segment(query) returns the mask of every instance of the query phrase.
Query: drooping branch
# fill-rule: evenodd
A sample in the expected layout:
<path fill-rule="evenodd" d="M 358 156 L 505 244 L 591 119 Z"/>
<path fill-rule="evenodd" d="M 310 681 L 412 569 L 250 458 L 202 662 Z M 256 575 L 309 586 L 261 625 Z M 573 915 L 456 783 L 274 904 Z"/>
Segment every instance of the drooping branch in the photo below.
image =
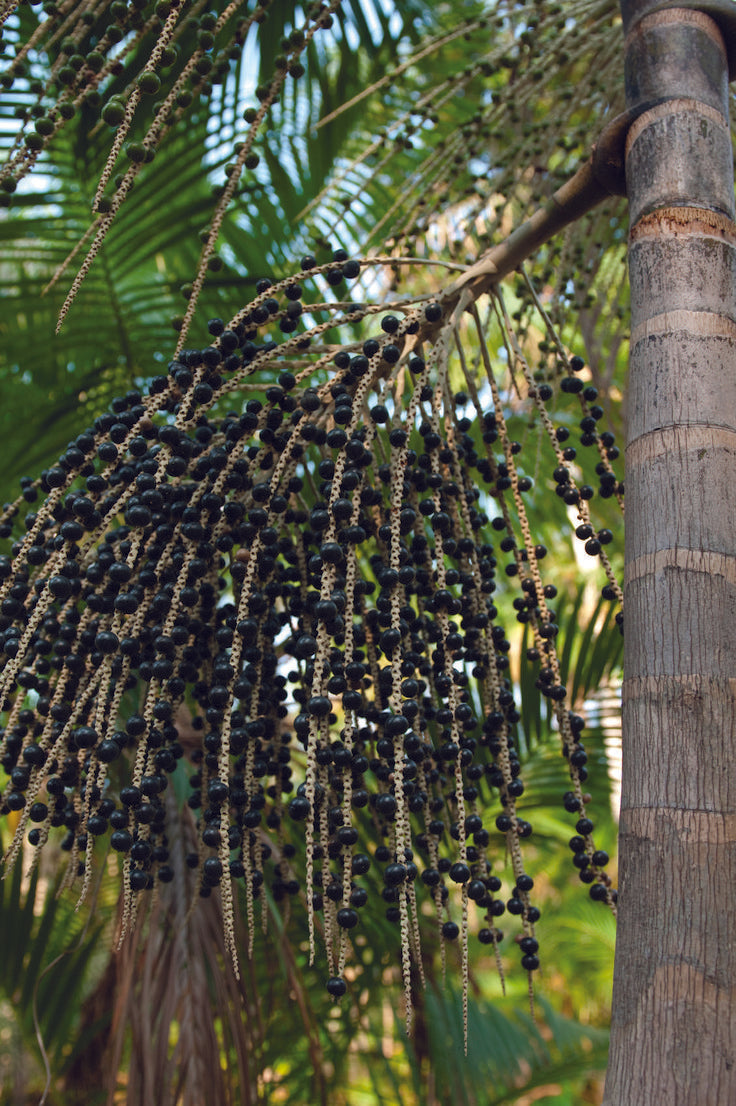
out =
<path fill-rule="evenodd" d="M 589 158 L 566 183 L 556 190 L 549 200 L 505 239 L 490 249 L 473 265 L 462 274 L 446 292 L 443 298 L 445 304 L 462 301 L 465 306 L 491 289 L 565 228 L 578 220 L 610 196 L 625 194 L 623 175 L 623 151 L 626 133 L 635 113 L 628 112 L 613 120 L 602 133 Z"/>
<path fill-rule="evenodd" d="M 557 650 L 556 587 L 546 578 L 546 547 L 533 531 L 524 495 L 531 490 L 484 327 L 477 312 L 468 335 L 437 301 L 399 302 L 356 342 L 352 327 L 373 321 L 377 307 L 308 303 L 302 285 L 325 277 L 309 258 L 299 278 L 259 285 L 257 299 L 231 325 L 211 320 L 212 345 L 183 352 L 148 389 L 117 400 L 6 513 L 4 534 L 13 538 L 12 557 L 0 559 L 4 662 L 0 691 L 6 714 L 1 754 L 10 778 L 1 800 L 20 820 L 7 860 L 13 863 L 26 839 L 38 854 L 55 827 L 68 827 L 69 875 L 88 882 L 99 836 L 122 855 L 126 926 L 133 926 L 142 892 L 173 877 L 164 841 L 169 810 L 160 799 L 174 775 L 198 818 L 197 894 L 220 891 L 226 925 L 232 926 L 233 881 L 244 880 L 245 915 L 252 938 L 261 886 L 270 877 L 275 896 L 303 893 L 314 945 L 322 918 L 333 997 L 345 993 L 349 938 L 366 900 L 360 880 L 370 868 L 381 872 L 390 921 L 398 923 L 409 1016 L 410 959 L 419 958 L 421 885 L 435 907 L 442 940 L 462 939 L 464 965 L 473 910 L 481 909 L 480 942 L 498 947 L 500 913 L 519 917 L 522 968 L 533 973 L 539 965 L 533 878 L 526 870 L 524 843 L 532 828 L 517 804 L 524 792 L 514 727 L 519 723 L 507 654 L 511 647 L 494 601 L 498 553 L 509 558 L 503 575 L 521 586 L 513 608 L 529 634 L 526 663 L 540 665 L 537 686 L 559 739 L 570 781 L 562 801 L 575 822 L 574 861 L 593 898 L 614 905 L 615 897 L 588 813 L 583 720 L 572 707 Z M 541 316 L 554 350 L 550 380 L 563 368 L 562 387 L 592 455 L 588 484 L 578 474 L 584 463 L 545 408 L 556 389 L 539 383 L 502 305 L 494 318 L 507 352 L 499 373 L 514 369 L 527 413 L 539 422 L 562 511 L 578 509 L 577 538 L 606 571 L 602 602 L 618 606 L 620 594 L 606 549 L 615 535 L 594 520 L 589 501 L 619 494 L 612 434 L 595 432 L 603 413 L 548 319 Z M 494 826 L 511 861 L 510 897 L 503 903 L 480 786 L 486 774 L 501 798 Z M 185 753 L 176 719 L 186 703 L 194 711 L 199 746 Z M 218 414 L 232 388 L 256 386 L 242 413 Z M 492 402 L 483 401 L 464 345 L 478 349 Z M 355 278 L 361 266 L 339 253 L 327 272 Z M 452 394 L 449 373 L 455 356 L 469 391 Z M 332 310 L 338 317 L 300 331 L 295 322 Z M 346 343 L 333 341 L 341 321 L 352 329 Z M 370 855 L 357 851 L 360 827 L 370 840 Z M 266 336 L 280 322 L 285 338 L 277 345 Z M 276 847 L 284 862 L 268 865 Z"/>

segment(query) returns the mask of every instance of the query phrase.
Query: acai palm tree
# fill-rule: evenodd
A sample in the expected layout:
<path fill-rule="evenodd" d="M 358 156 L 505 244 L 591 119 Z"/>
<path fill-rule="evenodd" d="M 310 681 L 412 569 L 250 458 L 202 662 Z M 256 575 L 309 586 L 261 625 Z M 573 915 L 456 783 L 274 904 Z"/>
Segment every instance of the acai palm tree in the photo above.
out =
<path fill-rule="evenodd" d="M 389 1101 L 511 1101 L 532 1088 L 598 1102 L 612 917 L 619 915 L 606 1104 L 719 1103 L 734 1097 L 729 893 L 734 642 L 733 551 L 733 171 L 728 110 L 733 4 L 680 9 L 647 0 L 471 3 L 87 2 L 3 6 L 1 319 L 5 508 L 0 523 L 1 765 L 9 945 L 3 992 L 22 1007 L 12 1032 L 38 1038 L 46 1077 L 69 1102 L 126 1087 L 128 1102 Z M 65 902 L 79 902 L 82 925 L 71 934 L 80 996 L 66 1034 L 55 1011 L 71 976 L 59 949 Z M 619 898 L 614 773 L 625 604 Z"/>

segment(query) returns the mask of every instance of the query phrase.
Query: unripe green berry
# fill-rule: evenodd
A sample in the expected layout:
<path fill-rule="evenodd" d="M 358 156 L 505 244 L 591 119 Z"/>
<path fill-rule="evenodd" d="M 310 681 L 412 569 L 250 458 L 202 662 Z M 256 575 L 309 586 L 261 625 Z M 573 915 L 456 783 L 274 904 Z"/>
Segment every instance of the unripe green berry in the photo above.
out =
<path fill-rule="evenodd" d="M 156 95 L 160 89 L 161 85 L 160 78 L 153 72 L 146 71 L 139 76 L 137 84 L 142 93 L 150 95 Z"/>
<path fill-rule="evenodd" d="M 102 118 L 104 122 L 111 126 L 117 126 L 121 124 L 125 116 L 125 110 L 122 104 L 116 100 L 111 100 L 105 106 L 102 111 Z"/>

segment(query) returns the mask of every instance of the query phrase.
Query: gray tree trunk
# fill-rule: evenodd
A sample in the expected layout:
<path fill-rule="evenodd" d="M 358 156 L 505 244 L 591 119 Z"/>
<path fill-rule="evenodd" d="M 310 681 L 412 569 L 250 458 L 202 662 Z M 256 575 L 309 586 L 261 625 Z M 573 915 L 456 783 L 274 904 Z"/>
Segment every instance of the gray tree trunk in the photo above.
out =
<path fill-rule="evenodd" d="M 736 236 L 726 54 L 721 34 L 713 20 L 698 12 L 670 9 L 652 13 L 653 0 L 623 0 L 628 105 L 650 104 L 628 131 L 626 166 L 630 213 L 630 272 L 632 315 L 626 472 L 624 750 L 620 839 L 620 905 L 615 967 L 610 1059 L 604 1103 L 608 1106 L 723 1106 L 736 1103 Z"/>

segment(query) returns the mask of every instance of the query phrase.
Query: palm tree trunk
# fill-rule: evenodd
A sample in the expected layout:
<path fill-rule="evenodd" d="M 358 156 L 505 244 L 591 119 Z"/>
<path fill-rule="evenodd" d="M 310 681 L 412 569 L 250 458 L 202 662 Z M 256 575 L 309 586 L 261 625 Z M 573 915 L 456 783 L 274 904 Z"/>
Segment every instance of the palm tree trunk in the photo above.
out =
<path fill-rule="evenodd" d="M 714 1106 L 736 1102 L 736 594 L 736 231 L 725 46 L 717 24 L 698 11 L 669 9 L 655 12 L 653 0 L 623 0 L 628 107 L 647 104 L 628 132 L 626 165 L 630 215 L 630 274 L 632 313 L 626 476 L 624 755 L 620 833 L 620 907 L 615 966 L 610 1060 L 604 1101 L 607 1106 Z"/>

